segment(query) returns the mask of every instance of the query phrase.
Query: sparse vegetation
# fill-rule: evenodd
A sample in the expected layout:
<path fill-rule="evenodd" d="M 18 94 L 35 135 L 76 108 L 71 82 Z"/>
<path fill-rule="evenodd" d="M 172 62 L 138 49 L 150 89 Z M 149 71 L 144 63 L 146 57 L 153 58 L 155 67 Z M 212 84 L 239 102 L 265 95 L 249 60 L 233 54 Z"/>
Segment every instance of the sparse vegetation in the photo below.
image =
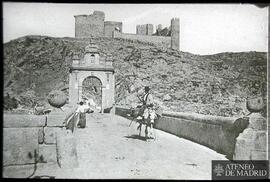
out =
<path fill-rule="evenodd" d="M 84 47 L 92 40 L 99 46 L 101 56 L 112 55 L 114 62 L 116 83 L 116 101 L 118 105 L 125 105 L 129 106 L 133 103 L 138 101 L 136 94 L 141 87 L 148 85 L 152 88 L 153 93 L 156 100 L 164 109 L 176 111 L 189 112 L 195 112 L 203 114 L 226 116 L 238 116 L 243 114 L 247 114 L 246 105 L 246 98 L 255 95 L 263 96 L 265 103 L 266 99 L 267 53 L 261 52 L 223 53 L 212 55 L 203 56 L 167 49 L 150 44 L 134 41 L 121 39 L 101 38 L 84 39 L 68 38 L 55 38 L 43 36 L 27 36 L 16 39 L 4 44 L 4 91 L 9 94 L 9 98 L 16 98 L 19 103 L 28 107 L 32 107 L 34 102 L 44 102 L 48 94 L 51 90 L 63 90 L 68 94 L 68 80 L 69 66 L 72 61 L 72 57 L 74 53 L 83 54 Z M 5 109 L 13 107 L 9 100 L 5 98 Z"/>

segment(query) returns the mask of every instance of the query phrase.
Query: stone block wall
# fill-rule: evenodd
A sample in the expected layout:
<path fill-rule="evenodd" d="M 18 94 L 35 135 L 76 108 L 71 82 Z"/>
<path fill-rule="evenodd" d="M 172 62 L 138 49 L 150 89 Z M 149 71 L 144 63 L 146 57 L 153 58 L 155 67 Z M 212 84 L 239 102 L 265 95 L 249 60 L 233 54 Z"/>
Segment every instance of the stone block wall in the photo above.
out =
<path fill-rule="evenodd" d="M 153 25 L 151 24 L 145 24 L 143 25 L 137 25 L 136 28 L 136 34 L 139 35 L 152 35 L 154 31 Z"/>
<path fill-rule="evenodd" d="M 171 19 L 171 36 L 157 36 L 153 35 L 154 28 L 152 24 L 137 25 L 136 28 L 136 34 L 121 33 L 114 31 L 113 34 L 113 38 L 120 38 L 132 40 L 137 40 L 141 42 L 150 43 L 161 46 L 166 48 L 170 48 L 176 50 L 180 50 L 180 23 L 179 18 L 175 18 Z"/>
<path fill-rule="evenodd" d="M 37 154 L 37 158 L 40 163 L 44 163 L 49 165 L 54 164 L 59 166 L 61 161 L 57 152 L 58 148 L 62 146 L 57 144 L 57 138 L 65 138 L 66 130 L 63 126 L 63 122 L 65 121 L 66 115 L 63 111 L 60 112 L 53 112 L 48 115 L 43 115 L 39 116 L 35 115 L 13 114 L 4 114 L 3 135 L 3 177 L 8 177 L 12 178 L 14 177 L 25 178 L 29 176 L 34 170 L 35 158 L 35 153 Z"/>
<path fill-rule="evenodd" d="M 111 37 L 112 39 L 113 35 L 113 31 L 120 31 L 118 32 L 122 33 L 122 22 L 106 21 L 104 23 L 104 36 L 107 37 Z M 117 29 L 119 30 L 116 30 Z"/>
<path fill-rule="evenodd" d="M 250 121 L 249 122 L 248 128 L 244 130 L 244 132 L 240 134 L 237 138 L 235 149 L 234 160 L 267 160 L 267 130 L 267 123 L 266 118 L 265 118 L 259 113 L 252 113 L 249 117 Z"/>
<path fill-rule="evenodd" d="M 3 131 L 3 166 L 29 164 L 34 163 L 34 150 L 38 151 L 39 144 L 42 140 L 43 127 L 45 127 L 46 123 L 46 116 L 41 116 L 17 114 L 4 114 Z"/>
<path fill-rule="evenodd" d="M 32 127 L 30 128 L 4 128 L 3 134 L 4 138 L 3 147 L 3 165 L 6 166 L 15 164 L 20 165 L 25 164 L 29 164 L 34 163 L 34 158 L 30 157 L 35 155 L 34 154 L 34 150 L 38 151 L 38 146 L 39 148 L 38 141 L 38 131 L 42 128 Z"/>
<path fill-rule="evenodd" d="M 151 24 L 147 24 L 147 35 L 152 35 L 154 32 L 154 26 Z"/>
<path fill-rule="evenodd" d="M 93 14 L 87 15 L 78 15 L 74 16 L 75 18 L 75 37 L 78 38 L 82 38 L 94 36 L 104 36 L 104 24 L 105 16 L 104 12 L 98 11 L 94 11 Z"/>

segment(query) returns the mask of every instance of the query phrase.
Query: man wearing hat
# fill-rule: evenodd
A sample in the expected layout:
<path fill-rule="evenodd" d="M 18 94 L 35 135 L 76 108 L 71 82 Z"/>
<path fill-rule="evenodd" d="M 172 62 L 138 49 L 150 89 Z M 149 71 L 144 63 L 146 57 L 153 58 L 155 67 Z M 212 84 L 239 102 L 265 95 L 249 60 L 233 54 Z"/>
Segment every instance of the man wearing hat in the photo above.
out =
<path fill-rule="evenodd" d="M 150 89 L 147 85 L 144 90 L 145 90 L 145 93 L 143 97 L 143 106 L 144 110 L 143 114 L 143 118 L 146 123 L 145 130 L 145 134 L 146 140 L 153 138 L 153 127 L 155 116 L 155 112 L 153 106 L 154 106 L 154 102 L 152 94 L 150 93 Z M 148 136 L 148 132 L 149 134 L 149 139 Z M 150 121 L 148 119 L 149 117 Z M 148 131 L 149 129 L 149 133 Z"/>

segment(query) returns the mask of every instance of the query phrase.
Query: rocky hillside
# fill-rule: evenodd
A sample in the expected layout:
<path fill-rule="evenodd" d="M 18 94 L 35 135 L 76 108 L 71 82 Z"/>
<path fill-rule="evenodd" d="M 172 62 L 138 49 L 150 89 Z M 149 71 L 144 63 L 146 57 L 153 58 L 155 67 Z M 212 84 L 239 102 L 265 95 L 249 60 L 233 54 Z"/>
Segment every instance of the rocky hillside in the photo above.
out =
<path fill-rule="evenodd" d="M 4 82 L 5 108 L 10 109 L 18 104 L 22 107 L 32 107 L 34 103 L 46 104 L 46 97 L 51 90 L 56 89 L 62 90 L 68 93 L 68 76 L 69 66 L 72 61 L 72 57 L 74 53 L 83 53 L 84 48 L 90 41 L 94 41 L 99 47 L 101 56 L 105 56 L 109 54 L 113 56 L 116 80 L 116 101 L 118 105 L 125 105 L 129 106 L 133 103 L 138 101 L 136 96 L 139 89 L 146 85 L 151 86 L 156 102 L 165 109 L 169 109 L 174 111 L 193 112 L 215 115 L 226 116 L 239 116 L 247 113 L 245 104 L 246 98 L 256 95 L 263 95 L 266 99 L 267 54 L 262 52 L 225 53 L 203 56 L 167 49 L 150 44 L 134 41 L 120 39 L 100 38 L 85 39 L 65 38 L 56 38 L 41 36 L 26 36 L 9 42 L 4 44 Z"/>

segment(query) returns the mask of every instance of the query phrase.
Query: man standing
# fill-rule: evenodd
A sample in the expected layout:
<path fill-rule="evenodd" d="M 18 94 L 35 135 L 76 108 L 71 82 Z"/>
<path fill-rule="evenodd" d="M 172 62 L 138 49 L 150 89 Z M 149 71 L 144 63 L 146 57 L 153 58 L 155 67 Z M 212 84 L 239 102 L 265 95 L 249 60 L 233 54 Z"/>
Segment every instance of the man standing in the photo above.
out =
<path fill-rule="evenodd" d="M 77 116 L 77 120 L 75 121 L 77 121 L 75 125 L 76 126 L 80 128 L 85 128 L 86 124 L 86 109 L 88 109 L 88 107 L 84 104 L 85 103 L 81 101 L 79 104 L 79 105 L 76 111 L 75 112 L 75 116 Z"/>

